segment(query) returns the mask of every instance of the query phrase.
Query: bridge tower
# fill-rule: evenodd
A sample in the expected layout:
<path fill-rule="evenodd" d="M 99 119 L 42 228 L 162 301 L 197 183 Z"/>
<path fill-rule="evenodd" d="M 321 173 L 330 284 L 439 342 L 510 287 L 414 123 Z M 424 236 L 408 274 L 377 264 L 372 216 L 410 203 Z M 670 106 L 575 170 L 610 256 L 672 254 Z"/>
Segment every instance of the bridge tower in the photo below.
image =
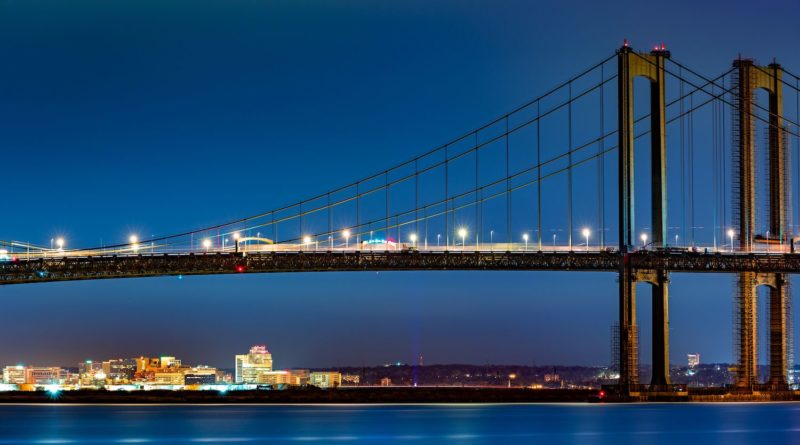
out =
<path fill-rule="evenodd" d="M 756 66 L 752 60 L 738 59 L 733 62 L 734 72 L 734 177 L 738 184 L 738 192 L 734 190 L 734 224 L 738 225 L 739 247 L 742 251 L 751 251 L 756 236 L 755 177 L 755 132 L 756 110 L 754 104 L 754 92 L 760 88 L 769 92 L 768 176 L 769 216 L 768 227 L 770 238 L 778 242 L 781 249 L 788 243 L 791 236 L 787 210 L 786 157 L 782 117 L 782 70 L 779 64 L 774 63 L 764 67 Z M 769 343 L 770 371 L 769 385 L 777 390 L 787 385 L 787 316 L 788 280 L 785 274 L 759 274 L 749 272 L 740 274 L 737 286 L 736 315 L 738 351 L 737 387 L 752 388 L 757 382 L 757 321 L 756 286 L 769 285 Z"/>
<path fill-rule="evenodd" d="M 650 80 L 651 134 L 651 220 L 653 248 L 663 247 L 667 238 L 667 225 L 666 221 L 667 203 L 666 169 L 665 80 L 664 64 L 671 54 L 662 47 L 649 53 L 634 52 L 627 44 L 618 51 L 618 102 L 619 150 L 618 164 L 619 178 L 619 249 L 626 257 L 620 266 L 619 279 L 619 356 L 620 386 L 623 391 L 630 391 L 638 382 L 638 336 L 636 320 L 636 303 L 635 286 L 637 281 L 647 281 L 652 284 L 653 364 L 652 386 L 664 386 L 669 384 L 668 311 L 668 274 L 664 271 L 632 271 L 626 254 L 634 247 L 634 116 L 633 87 L 634 79 L 641 76 Z M 643 278 L 640 272 L 645 272 L 649 279 Z"/>

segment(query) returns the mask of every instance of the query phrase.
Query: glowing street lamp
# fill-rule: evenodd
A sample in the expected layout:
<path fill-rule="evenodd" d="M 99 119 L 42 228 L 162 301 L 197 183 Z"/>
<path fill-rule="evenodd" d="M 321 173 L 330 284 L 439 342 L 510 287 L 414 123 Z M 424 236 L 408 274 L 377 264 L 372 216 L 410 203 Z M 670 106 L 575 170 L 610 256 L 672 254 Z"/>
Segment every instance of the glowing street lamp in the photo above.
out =
<path fill-rule="evenodd" d="M 465 238 L 467 234 L 467 230 L 464 228 L 459 228 L 458 232 L 458 236 L 462 238 L 462 250 L 465 246 Z"/>
<path fill-rule="evenodd" d="M 509 373 L 508 380 L 508 388 L 511 388 L 512 381 L 517 378 L 517 375 L 514 373 L 510 374 Z"/>
<path fill-rule="evenodd" d="M 233 238 L 235 243 L 235 252 L 238 253 L 239 251 L 239 240 L 241 237 L 239 232 L 234 232 L 232 235 Z"/>
<path fill-rule="evenodd" d="M 311 242 L 311 237 L 309 236 L 304 236 L 303 239 L 303 243 L 306 248 L 308 248 Z"/>
<path fill-rule="evenodd" d="M 207 253 L 212 244 L 211 240 L 209 238 L 205 238 L 202 242 L 202 245 L 204 249 L 205 249 Z"/>
<path fill-rule="evenodd" d="M 416 243 L 418 238 L 416 233 L 411 233 L 413 234 L 410 234 L 409 238 L 412 243 L 414 247 L 416 247 Z"/>
<path fill-rule="evenodd" d="M 591 232 L 589 228 L 583 228 L 582 231 L 582 235 L 585 237 L 586 241 L 586 249 L 588 252 L 589 243 L 589 239 Z"/>
<path fill-rule="evenodd" d="M 441 234 L 437 234 L 437 248 L 441 247 L 440 246 L 440 244 Z"/>
<path fill-rule="evenodd" d="M 522 235 L 525 245 L 525 251 L 529 250 L 528 249 L 528 245 L 529 235 L 526 233 L 524 233 L 523 236 Z"/>
<path fill-rule="evenodd" d="M 351 234 L 350 230 L 346 229 L 342 232 L 342 234 L 345 239 L 346 248 L 350 247 L 349 246 L 349 238 L 351 235 Z"/>
<path fill-rule="evenodd" d="M 729 235 L 730 241 L 730 252 L 733 252 L 734 238 L 735 233 L 733 229 L 729 229 L 727 232 L 728 237 Z"/>
<path fill-rule="evenodd" d="M 60 237 L 56 239 L 56 245 L 58 246 L 58 250 L 63 250 L 65 243 L 65 241 L 63 237 Z"/>
<path fill-rule="evenodd" d="M 642 233 L 640 237 L 642 241 L 643 245 L 643 248 L 646 248 L 647 242 L 648 237 L 646 233 Z"/>
<path fill-rule="evenodd" d="M 129 240 L 130 245 L 131 243 L 131 247 L 134 252 L 137 252 L 139 248 L 138 240 L 138 236 L 134 234 L 135 235 L 130 235 Z"/>

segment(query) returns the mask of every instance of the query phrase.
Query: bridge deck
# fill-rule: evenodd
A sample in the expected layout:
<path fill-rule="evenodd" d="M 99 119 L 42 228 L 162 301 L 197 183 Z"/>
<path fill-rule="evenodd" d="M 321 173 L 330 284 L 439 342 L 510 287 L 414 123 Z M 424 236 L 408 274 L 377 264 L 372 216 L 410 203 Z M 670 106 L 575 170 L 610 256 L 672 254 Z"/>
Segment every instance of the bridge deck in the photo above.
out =
<path fill-rule="evenodd" d="M 579 271 L 618 272 L 622 264 L 627 264 L 634 270 L 654 270 L 659 269 L 676 272 L 732 273 L 742 271 L 800 273 L 800 254 L 770 253 L 719 253 L 637 251 L 624 255 L 617 252 L 461 252 L 423 252 L 327 251 L 307 252 L 278 252 L 250 254 L 234 253 L 182 254 L 155 254 L 24 259 L 0 263 L 0 284 L 8 284 L 110 278 L 249 273 L 347 271 L 480 270 Z"/>

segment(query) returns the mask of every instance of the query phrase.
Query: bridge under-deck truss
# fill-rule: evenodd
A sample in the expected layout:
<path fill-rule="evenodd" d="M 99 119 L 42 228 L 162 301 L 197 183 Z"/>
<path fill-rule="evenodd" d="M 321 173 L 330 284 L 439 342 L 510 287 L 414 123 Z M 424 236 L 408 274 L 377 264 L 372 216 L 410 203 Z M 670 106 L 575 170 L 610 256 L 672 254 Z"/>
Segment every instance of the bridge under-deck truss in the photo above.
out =
<path fill-rule="evenodd" d="M 188 275 L 345 271 L 413 271 L 474 270 L 497 271 L 509 270 L 526 271 L 575 271 L 618 272 L 624 267 L 639 277 L 637 281 L 648 281 L 648 274 L 658 271 L 697 273 L 738 273 L 743 272 L 766 273 L 800 273 L 800 254 L 766 253 L 721 253 L 650 251 L 637 251 L 626 254 L 605 251 L 571 252 L 524 252 L 450 251 L 446 252 L 386 251 L 304 251 L 300 252 L 234 253 L 155 254 L 24 259 L 0 264 L 0 284 L 40 283 L 44 282 L 99 279 Z"/>

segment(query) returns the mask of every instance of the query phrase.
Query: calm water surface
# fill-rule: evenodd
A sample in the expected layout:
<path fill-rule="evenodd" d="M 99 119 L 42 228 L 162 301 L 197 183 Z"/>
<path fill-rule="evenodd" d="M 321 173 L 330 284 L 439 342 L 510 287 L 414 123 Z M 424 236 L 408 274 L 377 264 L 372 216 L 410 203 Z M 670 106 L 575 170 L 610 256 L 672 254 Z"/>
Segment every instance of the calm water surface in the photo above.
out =
<path fill-rule="evenodd" d="M 688 443 L 719 444 L 757 443 L 770 444 L 800 444 L 800 404 L 782 403 L 778 404 L 658 404 L 636 405 L 445 405 L 393 406 L 150 406 L 0 406 L 0 444 L 66 444 L 97 443 L 123 444 L 230 443 L 403 443 L 424 444 L 459 443 L 628 444 Z"/>

